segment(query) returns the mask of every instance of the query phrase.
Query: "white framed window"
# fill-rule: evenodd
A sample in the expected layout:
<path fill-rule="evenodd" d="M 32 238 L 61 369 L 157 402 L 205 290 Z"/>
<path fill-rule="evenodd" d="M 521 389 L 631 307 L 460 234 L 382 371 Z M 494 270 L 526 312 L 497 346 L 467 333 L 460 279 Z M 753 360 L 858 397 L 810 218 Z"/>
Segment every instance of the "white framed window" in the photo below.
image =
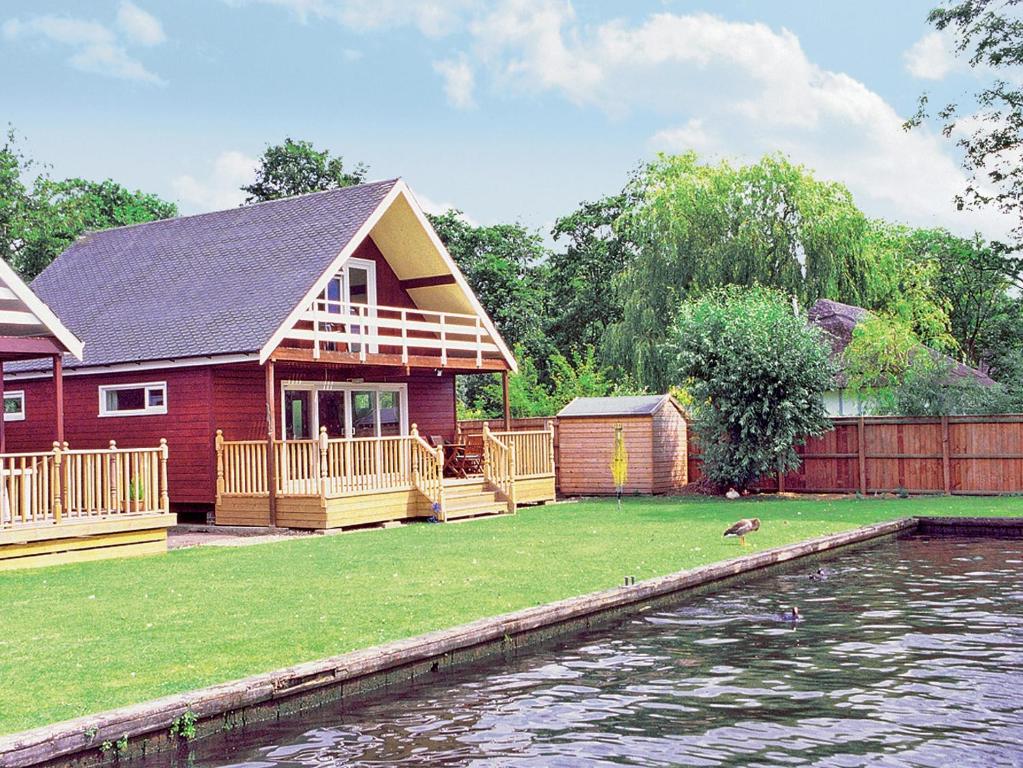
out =
<path fill-rule="evenodd" d="M 350 437 L 381 437 L 407 435 L 409 427 L 408 416 L 408 393 L 406 384 L 292 381 L 286 381 L 281 383 L 281 438 L 286 440 L 315 438 L 321 426 L 326 427 L 329 438 Z"/>
<path fill-rule="evenodd" d="M 340 315 L 339 325 L 344 318 L 348 318 L 347 330 L 356 335 L 365 334 L 374 335 L 378 332 L 375 325 L 367 321 L 365 328 L 356 321 L 362 316 L 368 320 L 377 316 L 376 273 L 376 263 L 371 260 L 356 258 L 349 258 L 341 269 L 328 283 L 320 297 L 324 309 L 327 313 Z M 368 346 L 368 351 L 374 354 L 377 350 L 377 344 L 371 342 Z M 352 344 L 351 351 L 359 352 L 359 343 Z"/>
<path fill-rule="evenodd" d="M 99 386 L 99 416 L 104 417 L 167 414 L 167 382 L 147 382 L 134 384 L 104 385 Z"/>
<path fill-rule="evenodd" d="M 17 421 L 21 421 L 25 419 L 25 400 L 24 391 L 6 391 L 3 396 L 4 418 L 4 422 Z"/>

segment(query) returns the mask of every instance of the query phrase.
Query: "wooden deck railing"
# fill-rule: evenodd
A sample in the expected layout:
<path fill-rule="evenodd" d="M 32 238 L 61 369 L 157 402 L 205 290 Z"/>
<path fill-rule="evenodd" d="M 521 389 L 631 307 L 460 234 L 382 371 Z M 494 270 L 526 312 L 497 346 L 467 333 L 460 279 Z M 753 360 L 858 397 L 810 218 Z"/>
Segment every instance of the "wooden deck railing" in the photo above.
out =
<path fill-rule="evenodd" d="M 275 441 L 276 495 L 289 497 L 338 498 L 360 493 L 383 492 L 417 488 L 433 503 L 443 505 L 443 454 L 420 439 L 414 424 L 411 435 L 374 438 L 328 438 L 324 428 L 317 439 Z M 267 496 L 266 441 L 227 441 L 218 429 L 216 440 L 218 496 Z"/>
<path fill-rule="evenodd" d="M 108 449 L 71 450 L 66 442 L 62 445 L 55 443 L 52 451 L 43 453 L 1 454 L 0 459 L 0 531 L 27 525 L 59 524 L 115 515 L 169 513 L 167 474 L 168 447 L 164 439 L 158 447 L 122 449 L 112 440 Z"/>
<path fill-rule="evenodd" d="M 430 502 L 434 515 L 441 520 L 445 520 L 444 450 L 427 444 L 413 423 L 409 435 L 374 438 L 328 438 L 324 428 L 317 439 L 274 441 L 276 495 L 282 497 L 318 497 L 325 500 L 366 493 L 384 493 L 415 488 Z M 514 512 L 516 501 L 516 481 L 554 476 L 555 469 L 553 429 L 508 432 L 494 432 L 485 423 L 481 439 L 483 456 L 483 479 Z M 226 496 L 268 496 L 266 441 L 227 441 L 218 429 L 216 441 L 217 499 Z"/>
<path fill-rule="evenodd" d="M 411 357 L 426 355 L 440 358 L 441 365 L 447 365 L 449 356 L 482 368 L 485 359 L 500 358 L 500 348 L 484 326 L 481 318 L 476 315 L 316 299 L 285 337 L 311 345 L 312 359 L 320 359 L 322 351 L 355 353 L 362 362 L 375 354 L 400 355 L 401 363 L 408 364 Z"/>
<path fill-rule="evenodd" d="M 498 490 L 508 504 L 509 512 L 515 512 L 516 447 L 514 443 L 506 443 L 489 429 L 489 425 L 484 424 L 483 437 L 483 473 L 484 479 Z"/>
<path fill-rule="evenodd" d="M 443 448 L 433 448 L 419 436 L 417 426 L 413 423 L 410 446 L 412 479 L 415 486 L 428 500 L 432 506 L 433 516 L 442 521 L 446 520 L 443 471 L 444 463 Z"/>
<path fill-rule="evenodd" d="M 519 431 L 491 431 L 491 434 L 515 449 L 515 479 L 521 479 L 535 477 L 553 476 L 555 471 L 553 426 L 546 429 Z"/>

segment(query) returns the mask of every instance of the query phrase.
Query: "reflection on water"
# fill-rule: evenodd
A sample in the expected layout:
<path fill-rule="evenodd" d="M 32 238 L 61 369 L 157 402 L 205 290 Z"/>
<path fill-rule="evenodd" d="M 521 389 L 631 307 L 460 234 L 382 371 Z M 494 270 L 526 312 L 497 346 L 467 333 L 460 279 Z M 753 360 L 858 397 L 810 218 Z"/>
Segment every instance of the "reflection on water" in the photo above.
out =
<path fill-rule="evenodd" d="M 194 744 L 190 757 L 164 755 L 145 763 L 155 765 L 244 766 L 262 767 L 355 765 L 532 766 L 618 765 L 1023 766 L 1023 551 L 1018 541 L 912 538 L 830 557 L 822 574 L 809 561 L 708 595 L 694 597 L 676 609 L 649 611 L 614 628 L 582 636 L 502 665 L 494 672 L 467 671 L 409 691 L 404 696 L 369 702 L 342 714 L 337 707 L 325 707 L 287 722 L 259 726 Z M 794 623 L 786 612 L 793 605 L 799 606 L 803 620 Z"/>

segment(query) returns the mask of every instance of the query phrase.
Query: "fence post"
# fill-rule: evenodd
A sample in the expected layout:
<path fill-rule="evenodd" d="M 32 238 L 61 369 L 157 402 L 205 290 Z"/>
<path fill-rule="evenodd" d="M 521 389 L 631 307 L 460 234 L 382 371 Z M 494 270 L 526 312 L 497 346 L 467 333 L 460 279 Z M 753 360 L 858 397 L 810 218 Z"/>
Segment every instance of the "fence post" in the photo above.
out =
<path fill-rule="evenodd" d="M 62 454 L 69 460 L 64 462 L 64 471 L 61 475 L 61 489 L 63 500 L 63 508 L 66 513 L 70 513 L 71 509 L 70 500 L 71 470 L 71 457 L 67 455 L 70 449 L 69 441 L 64 440 L 61 445 Z"/>
<path fill-rule="evenodd" d="M 63 482 L 62 459 L 61 444 L 55 441 L 53 445 L 54 471 L 52 481 L 54 494 L 52 504 L 55 524 L 60 524 L 62 519 L 63 511 L 63 497 L 62 488 Z M 13 511 L 12 511 L 11 519 L 13 523 Z"/>
<path fill-rule="evenodd" d="M 216 503 L 220 505 L 222 496 L 225 490 L 224 445 L 223 431 L 219 429 L 216 432 L 215 442 L 216 462 Z"/>
<path fill-rule="evenodd" d="M 509 485 L 508 496 L 509 512 L 515 513 L 517 508 L 516 499 L 516 453 L 514 440 L 510 440 L 508 447 L 508 481 Z"/>
<path fill-rule="evenodd" d="M 867 485 L 865 457 L 865 435 L 864 431 L 865 427 L 864 417 L 862 415 L 858 418 L 857 433 L 857 450 L 860 494 L 865 496 L 867 493 Z"/>
<path fill-rule="evenodd" d="M 420 481 L 418 450 L 419 446 L 417 445 L 419 435 L 417 423 L 412 423 L 410 427 L 410 454 L 412 481 L 415 486 L 419 487 Z"/>
<path fill-rule="evenodd" d="M 108 462 L 108 492 L 109 500 L 108 509 L 115 512 L 120 510 L 120 503 L 118 491 L 118 483 L 120 476 L 120 468 L 117 445 L 115 440 L 110 440 L 108 446 L 108 450 L 110 454 Z"/>
<path fill-rule="evenodd" d="M 328 437 L 326 427 L 321 426 L 318 440 L 319 452 L 320 496 L 325 501 L 328 495 L 328 461 L 327 457 L 328 451 Z"/>
<path fill-rule="evenodd" d="M 942 458 L 943 484 L 944 495 L 950 495 L 951 489 L 950 456 L 949 431 L 949 424 L 948 415 L 941 417 Z"/>
<path fill-rule="evenodd" d="M 482 446 L 484 477 L 488 479 L 491 475 L 491 466 L 490 468 L 491 452 L 489 449 L 490 431 L 489 422 L 484 420 L 482 427 L 482 434 L 483 448 Z"/>
<path fill-rule="evenodd" d="M 555 440 L 555 429 L 553 420 L 546 420 L 546 428 L 549 433 L 549 437 L 547 449 L 549 470 L 552 474 L 556 473 Z"/>
<path fill-rule="evenodd" d="M 166 438 L 160 438 L 160 508 L 165 513 L 169 513 L 169 495 L 167 471 L 167 464 L 169 452 Z"/>

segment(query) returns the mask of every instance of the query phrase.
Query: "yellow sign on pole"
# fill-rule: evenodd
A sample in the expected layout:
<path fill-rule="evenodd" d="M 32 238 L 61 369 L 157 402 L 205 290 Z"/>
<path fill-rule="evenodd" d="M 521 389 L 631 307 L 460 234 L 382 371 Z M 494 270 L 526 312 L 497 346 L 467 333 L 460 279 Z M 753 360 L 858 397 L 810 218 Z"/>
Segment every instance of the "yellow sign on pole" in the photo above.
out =
<path fill-rule="evenodd" d="M 614 429 L 614 442 L 613 453 L 610 467 L 614 484 L 616 488 L 616 495 L 619 511 L 621 508 L 621 497 L 628 478 L 628 454 L 625 443 L 624 428 L 623 424 L 615 424 Z"/>

